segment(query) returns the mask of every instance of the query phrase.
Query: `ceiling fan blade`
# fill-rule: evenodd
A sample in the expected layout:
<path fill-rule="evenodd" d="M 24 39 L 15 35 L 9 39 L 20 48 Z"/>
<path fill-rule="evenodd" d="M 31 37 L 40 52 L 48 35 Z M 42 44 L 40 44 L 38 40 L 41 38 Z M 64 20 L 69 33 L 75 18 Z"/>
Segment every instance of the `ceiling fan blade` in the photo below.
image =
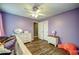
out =
<path fill-rule="evenodd" d="M 45 16 L 45 14 L 39 13 L 39 15 L 44 16 Z"/>
<path fill-rule="evenodd" d="M 46 12 L 47 12 L 51 9 L 47 7 L 49 7 L 49 4 L 43 4 L 38 7 L 40 11 L 40 13 L 42 13 L 46 14 Z"/>
<path fill-rule="evenodd" d="M 34 4 L 26 4 L 25 7 L 26 12 L 27 10 L 28 15 L 34 17 L 34 18 L 38 18 L 40 16 L 44 16 L 46 15 L 41 12 L 43 10 L 40 8 L 43 4 L 38 3 L 40 4 L 36 3 Z M 35 11 L 33 9 L 34 7 L 38 9 Z"/>
<path fill-rule="evenodd" d="M 27 11 L 32 10 L 32 4 L 25 4 L 25 8 Z"/>

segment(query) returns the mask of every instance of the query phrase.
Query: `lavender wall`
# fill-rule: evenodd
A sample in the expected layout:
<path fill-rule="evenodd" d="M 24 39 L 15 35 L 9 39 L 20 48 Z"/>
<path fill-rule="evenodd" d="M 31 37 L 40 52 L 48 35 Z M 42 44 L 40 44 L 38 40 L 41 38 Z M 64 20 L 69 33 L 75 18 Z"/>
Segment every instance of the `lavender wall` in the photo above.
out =
<path fill-rule="evenodd" d="M 23 17 L 10 14 L 2 12 L 3 19 L 5 32 L 6 35 L 10 35 L 13 34 L 13 30 L 17 28 L 22 28 L 20 29 L 26 30 L 32 33 L 33 36 L 33 22 L 35 22 L 31 19 L 30 19 Z"/>
<path fill-rule="evenodd" d="M 75 9 L 71 11 L 58 15 L 54 17 L 49 18 L 48 21 L 48 27 L 49 29 L 48 30 L 50 36 L 52 34 L 52 30 L 56 30 L 57 32 L 58 37 L 59 36 L 62 43 L 65 43 L 70 42 L 76 44 L 79 48 L 79 8 Z"/>

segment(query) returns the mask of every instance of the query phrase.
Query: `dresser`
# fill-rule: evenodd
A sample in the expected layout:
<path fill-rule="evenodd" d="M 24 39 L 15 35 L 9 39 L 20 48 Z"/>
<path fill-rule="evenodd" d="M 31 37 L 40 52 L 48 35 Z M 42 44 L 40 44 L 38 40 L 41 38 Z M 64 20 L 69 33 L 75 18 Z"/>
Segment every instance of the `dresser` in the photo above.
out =
<path fill-rule="evenodd" d="M 23 43 L 31 42 L 33 40 L 31 34 L 32 33 L 27 32 L 29 33 L 23 33 L 15 34 L 16 38 L 17 36 L 22 42 L 23 40 Z"/>
<path fill-rule="evenodd" d="M 48 35 L 48 40 L 47 38 L 48 43 L 50 43 L 54 45 L 55 45 L 55 48 L 58 44 L 59 38 L 58 36 Z"/>

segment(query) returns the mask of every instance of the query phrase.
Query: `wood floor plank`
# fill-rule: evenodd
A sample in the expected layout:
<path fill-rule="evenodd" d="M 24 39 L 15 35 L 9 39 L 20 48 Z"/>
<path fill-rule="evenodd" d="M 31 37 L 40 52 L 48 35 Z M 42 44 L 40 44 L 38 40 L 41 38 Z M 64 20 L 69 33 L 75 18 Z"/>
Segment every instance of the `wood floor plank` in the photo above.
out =
<path fill-rule="evenodd" d="M 55 45 L 48 44 L 48 42 L 44 40 L 37 40 L 29 43 L 25 43 L 26 46 L 30 51 L 33 55 L 69 55 L 69 52 L 62 49 L 60 49 L 54 46 Z"/>

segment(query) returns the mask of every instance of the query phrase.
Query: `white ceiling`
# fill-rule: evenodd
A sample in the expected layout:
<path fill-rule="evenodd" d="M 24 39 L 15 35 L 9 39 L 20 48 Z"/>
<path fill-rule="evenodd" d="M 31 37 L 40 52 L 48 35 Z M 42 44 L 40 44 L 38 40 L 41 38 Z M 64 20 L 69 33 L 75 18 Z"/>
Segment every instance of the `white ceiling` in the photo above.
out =
<path fill-rule="evenodd" d="M 40 16 L 40 14 L 37 19 L 37 20 L 41 20 L 46 18 L 47 17 L 53 16 L 63 12 L 65 12 L 73 9 L 79 7 L 79 4 L 71 3 L 43 3 L 45 4 L 41 3 L 43 4 L 40 3 L 38 7 L 39 7 L 40 13 L 45 14 Z M 35 4 L 33 3 L 21 3 L 23 4 L 19 3 L 15 4 L 16 3 L 2 3 L 4 4 L 0 4 L 0 8 L 4 11 L 8 13 L 10 13 L 16 15 L 22 16 L 34 19 L 36 19 L 30 15 L 30 11 L 32 11 L 32 9 Z M 37 3 L 37 5 L 38 5 L 38 4 Z"/>

